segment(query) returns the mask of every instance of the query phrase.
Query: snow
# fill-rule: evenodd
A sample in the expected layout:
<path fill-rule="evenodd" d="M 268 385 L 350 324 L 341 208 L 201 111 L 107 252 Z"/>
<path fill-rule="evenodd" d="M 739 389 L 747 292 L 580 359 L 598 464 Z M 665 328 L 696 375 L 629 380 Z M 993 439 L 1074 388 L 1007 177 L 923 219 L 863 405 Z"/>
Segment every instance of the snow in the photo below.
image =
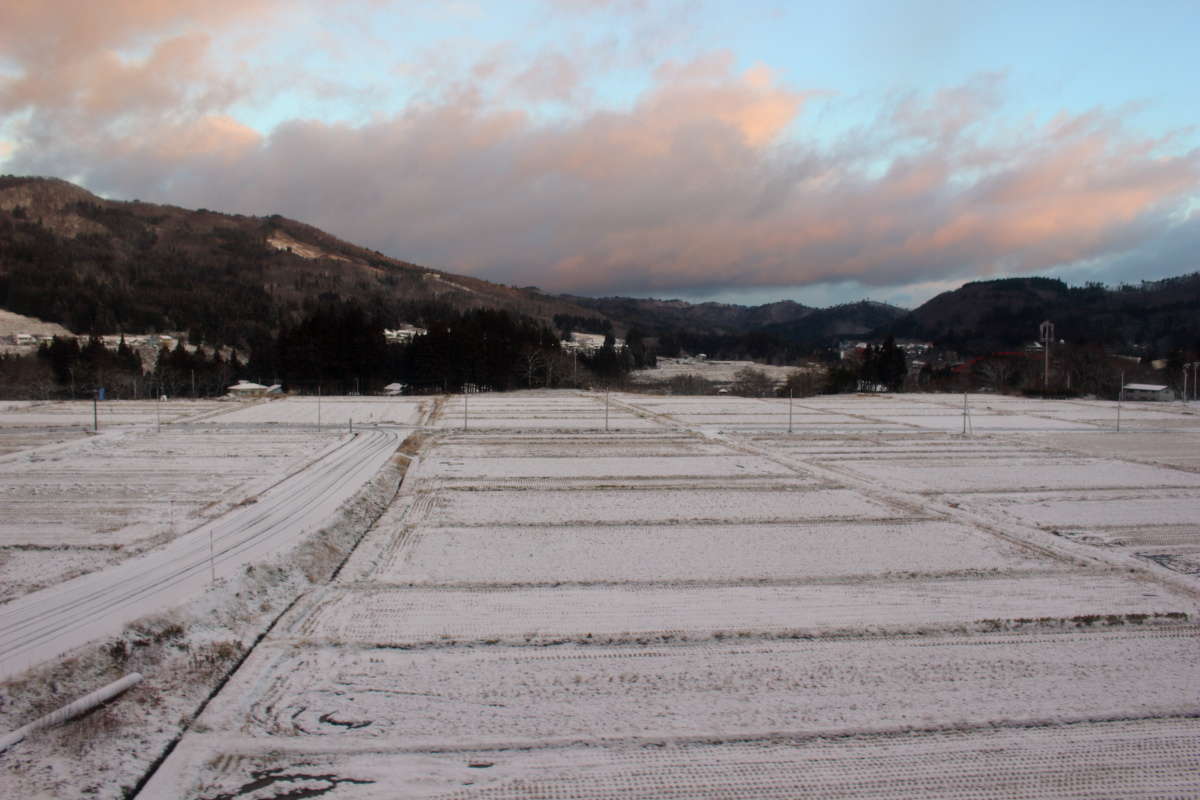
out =
<path fill-rule="evenodd" d="M 664 643 L 631 646 L 568 644 L 551 647 L 501 647 L 394 649 L 297 648 L 289 643 L 259 647 L 228 687 L 228 700 L 211 708 L 200 722 L 213 729 L 239 730 L 276 741 L 294 737 L 424 749 L 513 746 L 545 740 L 688 736 L 703 732 L 716 737 L 760 736 L 777 730 L 829 736 L 849 730 L 896 731 L 916 727 L 968 727 L 1200 714 L 1195 688 L 1195 637 L 1172 631 L 1021 634 L 936 637 Z"/>
<path fill-rule="evenodd" d="M 401 442 L 394 432 L 376 431 L 330 444 L 310 467 L 288 476 L 257 497 L 213 521 L 178 536 L 163 547 L 154 549 L 109 569 L 93 572 L 13 600 L 0 608 L 0 677 L 8 677 L 104 636 L 115 634 L 148 612 L 174 608 L 199 595 L 218 580 L 239 574 L 246 565 L 268 559 L 272 554 L 290 549 L 335 516 L 338 508 L 381 469 Z"/>
<path fill-rule="evenodd" d="M 658 425 L 610 400 L 601 392 L 576 395 L 570 398 L 558 399 L 553 393 L 531 392 L 523 395 L 524 401 L 513 400 L 512 396 L 489 394 L 451 395 L 434 422 L 439 427 L 454 430 L 479 431 L 576 430 L 643 431 L 660 429 Z"/>
<path fill-rule="evenodd" d="M 625 479 L 640 477 L 671 478 L 721 478 L 738 479 L 750 477 L 791 475 L 790 471 L 761 457 L 736 455 L 732 456 L 687 456 L 665 457 L 651 456 L 636 458 L 613 456 L 599 456 L 586 459 L 530 457 L 523 458 L 435 459 L 428 463 L 431 477 L 447 480 L 469 480 L 485 478 L 530 479 L 536 478 L 550 480 L 562 478 Z"/>
<path fill-rule="evenodd" d="M 361 426 L 381 424 L 408 426 L 415 425 L 419 419 L 427 402 L 414 398 L 380 397 L 337 397 L 321 398 L 307 396 L 285 398 L 250 404 L 235 408 L 219 417 L 222 424 L 264 424 L 321 425 L 332 427 L 348 428 L 351 423 Z"/>
<path fill-rule="evenodd" d="M 1017 463 L 958 463 L 934 467 L 920 461 L 883 463 L 844 461 L 843 466 L 868 477 L 919 492 L 957 492 L 972 491 L 989 492 L 1028 489 L 1101 489 L 1130 488 L 1151 489 L 1171 487 L 1200 488 L 1200 475 L 1154 466 L 1079 458 L 1050 463 L 1045 459 L 1034 462 L 1018 459 Z"/>
<path fill-rule="evenodd" d="M 303 643 L 413 646 L 421 644 L 595 642 L 660 638 L 704 640 L 725 635 L 775 636 L 879 633 L 914 634 L 1008 627 L 1072 628 L 1088 615 L 1110 615 L 1187 613 L 1189 606 L 1179 598 L 1116 575 L 1058 573 L 926 578 L 908 577 L 856 578 L 783 585 L 689 585 L 633 584 L 503 588 L 331 587 L 294 612 L 277 637 Z"/>
<path fill-rule="evenodd" d="M 114 428 L 142 425 L 166 424 L 200 418 L 224 410 L 228 406 L 216 401 L 104 401 L 96 404 L 89 400 L 78 400 L 47 403 L 36 403 L 0 412 L 0 424 L 5 427 L 74 428 L 92 430 L 98 425 L 101 432 Z"/>
<path fill-rule="evenodd" d="M 1200 507 L 1200 475 L 1192 459 L 1199 416 L 1185 406 L 1125 409 L 1147 414 L 1131 432 L 1112 432 L 1116 404 L 970 396 L 975 436 L 960 437 L 962 396 L 919 395 L 805 398 L 793 406 L 796 433 L 786 433 L 786 400 L 610 395 L 607 433 L 602 393 L 527 392 L 468 396 L 470 427 L 462 431 L 463 397 L 407 399 L 387 412 L 398 427 L 414 426 L 436 408 L 403 486 L 332 582 L 302 595 L 208 706 L 143 793 L 149 797 L 266 797 L 317 791 L 340 798 L 424 797 L 943 797 L 950 798 L 1191 796 L 1200 744 L 1195 668 L 1200 590 L 1200 545 L 1189 509 Z M 254 435 L 280 470 L 289 456 L 269 450 L 271 435 L 316 439 L 314 398 L 290 398 L 184 416 L 157 435 L 178 437 L 171 447 L 150 445 L 154 413 L 116 432 L 10 453 L 13 512 L 79 550 L 94 535 L 141 547 L 138 529 L 87 533 L 64 490 L 53 505 L 19 504 L 38 483 L 17 469 L 62 452 L 55 466 L 81 487 L 76 502 L 160 519 L 162 498 L 186 499 L 188 483 L 149 483 L 139 495 L 79 467 L 142 446 L 183 468 L 208 437 Z M 82 778 L 84 768 L 48 754 L 46 770 Z M 233 472 L 212 513 L 228 509 L 242 486 Z M 324 406 L 379 410 L 375 398 L 343 398 Z M 29 760 L 16 787 L 29 795 L 37 760 Z M 13 524 L 0 550 L 19 553 L 19 525 Z"/>
<path fill-rule="evenodd" d="M 1036 568 L 1039 563 L 1011 546 L 980 535 L 963 526 L 942 522 L 881 523 L 875 524 L 828 522 L 798 525 L 708 525 L 606 526 L 427 528 L 405 532 L 384 529 L 382 535 L 395 535 L 401 542 L 377 565 L 377 580 L 423 584 L 631 581 L 742 581 L 825 578 L 842 576 L 1003 570 Z"/>
<path fill-rule="evenodd" d="M 222 576 L 200 596 L 172 612 L 143 617 L 117 636 L 74 651 L 66 660 L 48 664 L 0 685 L 0 730 L 12 730 L 71 699 L 135 670 L 144 674 L 147 680 L 117 701 L 67 725 L 37 734 L 0 758 L 0 786 L 17 796 L 56 797 L 77 796 L 126 797 L 154 760 L 187 723 L 252 642 L 266 630 L 275 617 L 316 580 L 326 580 L 371 521 L 393 497 L 403 465 L 395 461 L 383 469 L 310 540 L 278 551 L 232 576 Z M 151 790 L 141 796 L 165 796 Z"/>
<path fill-rule="evenodd" d="M 983 506 L 1010 514 L 1041 527 L 1068 527 L 1094 529 L 1098 528 L 1195 524 L 1200 513 L 1194 493 L 1174 496 L 1168 491 L 1153 492 L 1149 498 L 1144 492 L 1131 496 L 1130 492 L 1122 490 L 1092 491 L 1085 495 L 1068 493 L 1050 494 L 1042 493 L 985 497 L 961 498 L 963 502 L 975 502 Z"/>
<path fill-rule="evenodd" d="M 699 490 L 611 489 L 607 490 L 530 488 L 523 490 L 499 490 L 477 491 L 444 489 L 439 494 L 428 521 L 443 525 L 584 525 L 602 523 L 626 523 L 655 524 L 687 522 L 750 522 L 761 523 L 821 519 L 867 519 L 895 517 L 899 512 L 846 490 L 824 490 L 797 481 L 796 486 L 765 489 Z"/>
<path fill-rule="evenodd" d="M 0 548 L 11 555 L 25 547 L 42 551 L 43 557 L 34 557 L 27 549 L 20 560 L 25 570 L 17 577 L 23 587 L 39 587 L 62 580 L 63 576 L 97 568 L 169 540 L 258 495 L 282 477 L 303 467 L 338 436 L 259 429 L 231 430 L 198 424 L 166 426 L 160 432 L 151 427 L 118 429 L 53 446 L 24 450 L 0 459 Z M 0 596 L 11 597 L 18 591 L 0 572 Z"/>
<path fill-rule="evenodd" d="M 734 381 L 738 371 L 748 368 L 763 372 L 776 382 L 781 383 L 797 369 L 793 367 L 782 367 L 748 361 L 699 360 L 690 358 L 680 359 L 661 357 L 656 368 L 636 371 L 629 376 L 634 383 L 649 383 L 669 380 L 676 377 L 690 375 L 718 383 L 728 383 Z"/>
<path fill-rule="evenodd" d="M 1160 796 L 1164 787 L 1192 787 L 1195 770 L 1195 723 L 1191 718 L 1102 722 L 1083 726 L 896 733 L 830 737 L 774 738 L 744 742 L 671 740 L 616 742 L 602 748 L 582 743 L 542 749 L 454 750 L 433 753 L 354 751 L 331 754 L 291 748 L 265 755 L 251 745 L 208 737 L 191 757 L 202 773 L 204 797 L 234 794 L 256 773 L 258 782 L 280 792 L 302 784 L 337 793 L 330 796 L 360 800 L 391 800 L 395 797 L 518 800 L 531 797 L 608 799 L 641 797 L 692 798 L 707 800 L 748 797 L 766 800 L 824 800 L 828 798 L 868 796 L 882 800 L 943 800 L 1032 798 L 1055 800 L 1103 797 L 1142 798 Z"/>

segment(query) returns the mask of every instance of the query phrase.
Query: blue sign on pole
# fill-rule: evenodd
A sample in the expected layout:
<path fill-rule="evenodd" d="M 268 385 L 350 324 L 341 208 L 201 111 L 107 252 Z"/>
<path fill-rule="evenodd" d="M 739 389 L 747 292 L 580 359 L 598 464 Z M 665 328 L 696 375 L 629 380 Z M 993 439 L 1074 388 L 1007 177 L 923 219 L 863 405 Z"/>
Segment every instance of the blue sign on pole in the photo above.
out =
<path fill-rule="evenodd" d="M 105 393 L 106 391 L 103 387 L 98 389 L 98 399 L 101 401 L 105 400 Z"/>

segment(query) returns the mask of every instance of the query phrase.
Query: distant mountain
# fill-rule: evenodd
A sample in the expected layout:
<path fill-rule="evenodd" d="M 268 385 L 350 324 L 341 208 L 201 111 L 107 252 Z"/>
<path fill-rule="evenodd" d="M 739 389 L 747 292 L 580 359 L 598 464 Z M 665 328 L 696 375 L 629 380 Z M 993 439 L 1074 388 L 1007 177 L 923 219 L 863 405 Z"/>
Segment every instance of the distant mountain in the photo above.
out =
<path fill-rule="evenodd" d="M 721 352 L 784 360 L 844 338 L 918 337 L 971 354 L 1007 349 L 1035 339 L 1042 319 L 1055 321 L 1057 338 L 1163 353 L 1173 348 L 1200 349 L 1200 274 L 1113 289 L 1097 285 L 1076 288 L 1046 277 L 974 282 L 936 297 L 910 313 L 893 306 L 865 301 L 818 310 L 789 300 L 757 306 L 614 297 L 585 298 L 511 287 L 405 262 L 344 241 L 307 224 L 276 215 L 254 217 L 144 203 L 106 200 L 61 179 L 0 176 L 0 308 L 85 333 L 185 331 L 193 341 L 254 348 L 305 317 L 320 301 L 335 297 L 356 302 L 377 320 L 419 322 L 422 314 L 483 308 L 499 309 L 571 330 L 639 329 L 645 339 L 659 338 L 663 351 Z"/>
<path fill-rule="evenodd" d="M 461 310 L 484 307 L 502 309 L 548 322 L 558 313 L 597 318 L 598 314 L 555 297 L 407 263 L 346 242 L 306 224 L 279 216 L 251 217 L 145 203 L 106 200 L 63 180 L 0 176 L 0 308 L 57 323 L 78 332 L 181 330 L 210 343 L 243 346 L 298 320 L 317 298 L 334 295 L 354 300 L 392 324 L 407 320 L 430 304 Z"/>
<path fill-rule="evenodd" d="M 599 312 L 623 328 L 638 327 L 650 335 L 656 335 L 671 330 L 702 331 L 715 334 L 739 333 L 762 327 L 767 324 L 797 319 L 815 310 L 788 300 L 765 305 L 752 307 L 711 302 L 695 304 L 679 300 L 615 297 L 592 298 L 562 295 L 565 300 Z"/>
<path fill-rule="evenodd" d="M 811 309 L 809 314 L 787 321 L 774 323 L 764 326 L 763 330 L 804 347 L 815 347 L 831 344 L 839 340 L 871 338 L 875 332 L 892 324 L 907 314 L 907 310 L 889 304 L 865 300 L 821 309 Z"/>
<path fill-rule="evenodd" d="M 806 347 L 846 335 L 859 335 L 903 312 L 873 303 L 815 309 L 788 300 L 749 308 L 727 304 L 621 298 L 582 298 L 511 287 L 401 261 L 344 241 L 307 224 L 276 215 L 255 217 L 145 203 L 106 200 L 58 178 L 0 177 L 0 308 L 35 317 L 84 333 L 185 331 L 193 340 L 245 347 L 297 322 L 317 299 L 335 296 L 358 302 L 380 319 L 415 322 L 425 308 L 494 308 L 575 329 L 640 328 L 647 337 L 666 335 L 710 347 L 755 333 L 761 350 L 763 336 Z"/>
<path fill-rule="evenodd" d="M 937 296 L 885 329 L 899 337 L 923 338 L 970 354 L 1010 349 L 1037 340 L 1039 323 L 1047 319 L 1055 324 L 1055 337 L 1070 343 L 1100 345 L 1164 355 L 1173 349 L 1200 349 L 1200 272 L 1174 278 L 1112 288 L 1097 284 L 1073 288 L 1056 279 L 1032 277 L 973 282 Z"/>
<path fill-rule="evenodd" d="M 590 298 L 563 296 L 574 303 L 597 311 L 625 328 L 637 327 L 648 335 L 654 336 L 672 333 L 702 333 L 710 335 L 741 335 L 756 333 L 774 336 L 785 342 L 807 348 L 833 344 L 837 339 L 866 336 L 904 316 L 907 310 L 882 303 L 864 301 L 821 309 L 803 305 L 789 300 L 751 307 L 716 303 L 693 304 L 678 300 L 639 299 L 618 297 Z"/>

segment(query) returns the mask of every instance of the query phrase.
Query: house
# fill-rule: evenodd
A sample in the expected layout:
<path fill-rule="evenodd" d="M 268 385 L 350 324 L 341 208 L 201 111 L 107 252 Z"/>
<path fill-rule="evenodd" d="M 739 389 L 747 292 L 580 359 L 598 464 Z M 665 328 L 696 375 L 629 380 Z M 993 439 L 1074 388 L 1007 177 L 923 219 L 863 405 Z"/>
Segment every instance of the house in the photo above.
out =
<path fill-rule="evenodd" d="M 1175 392 L 1165 385 L 1139 384 L 1125 384 L 1123 388 L 1123 399 L 1134 401 L 1171 401 L 1175 399 Z"/>
<path fill-rule="evenodd" d="M 401 324 L 397 329 L 384 329 L 383 333 L 386 341 L 390 344 L 407 344 L 417 337 L 427 334 L 427 330 L 425 329 L 405 324 Z"/>
<path fill-rule="evenodd" d="M 561 348 L 566 351 L 574 351 L 581 352 L 587 355 L 593 355 L 602 348 L 606 337 L 602 334 L 571 332 L 571 338 L 560 342 Z M 615 338 L 614 349 L 620 352 L 624 347 L 624 340 Z"/>
<path fill-rule="evenodd" d="M 237 384 L 229 387 L 227 396 L 239 398 L 255 398 L 282 393 L 281 386 L 277 384 L 269 387 L 264 385 L 244 380 L 239 380 Z"/>

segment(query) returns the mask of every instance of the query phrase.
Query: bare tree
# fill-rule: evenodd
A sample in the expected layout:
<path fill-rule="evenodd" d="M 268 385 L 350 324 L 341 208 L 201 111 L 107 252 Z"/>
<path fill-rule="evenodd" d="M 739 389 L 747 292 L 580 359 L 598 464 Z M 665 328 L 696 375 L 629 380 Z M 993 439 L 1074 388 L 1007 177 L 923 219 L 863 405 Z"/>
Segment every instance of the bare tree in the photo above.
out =
<path fill-rule="evenodd" d="M 811 367 L 794 370 L 789 374 L 779 392 L 785 396 L 790 394 L 795 397 L 809 397 L 819 393 L 822 382 L 821 370 Z"/>
<path fill-rule="evenodd" d="M 745 367 L 737 371 L 734 375 L 734 381 L 730 388 L 735 394 L 752 397 L 761 397 L 774 393 L 775 383 L 764 371 L 751 367 Z"/>

